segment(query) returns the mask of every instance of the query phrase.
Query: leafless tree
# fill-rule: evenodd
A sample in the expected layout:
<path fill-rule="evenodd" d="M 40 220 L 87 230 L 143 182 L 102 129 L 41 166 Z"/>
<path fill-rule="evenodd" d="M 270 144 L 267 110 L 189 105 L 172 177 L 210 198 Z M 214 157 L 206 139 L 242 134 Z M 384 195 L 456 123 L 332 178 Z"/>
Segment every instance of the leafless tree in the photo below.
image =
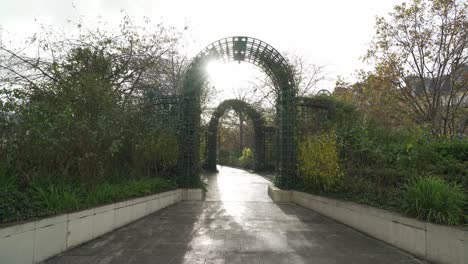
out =
<path fill-rule="evenodd" d="M 164 94 L 175 93 L 186 61 L 184 57 L 178 54 L 177 47 L 181 34 L 172 28 L 167 28 L 162 25 L 152 26 L 150 21 L 146 19 L 143 26 L 136 26 L 130 17 L 125 14 L 118 31 L 106 30 L 104 25 L 97 24 L 96 29 L 85 29 L 81 20 L 72 24 L 81 30 L 78 36 L 72 35 L 67 32 L 51 27 L 42 26 L 43 30 L 27 40 L 24 47 L 9 46 L 6 40 L 0 48 L 0 82 L 5 86 L 20 88 L 25 92 L 36 90 L 45 89 L 45 84 L 58 83 L 62 80 L 61 69 L 68 58 L 70 51 L 76 49 L 88 49 L 97 54 L 101 53 L 112 60 L 115 66 L 106 78 L 112 83 L 116 92 L 120 93 L 123 99 L 121 103 L 125 104 L 132 98 L 141 96 L 141 89 L 149 86 L 156 87 Z"/>
<path fill-rule="evenodd" d="M 325 72 L 325 66 L 309 63 L 304 57 L 296 55 L 286 55 L 292 68 L 297 91 L 296 92 L 296 96 L 310 96 L 317 92 L 319 83 L 327 79 L 327 76 Z M 268 107 L 274 107 L 276 104 L 276 99 L 279 93 L 278 88 L 274 86 L 272 80 L 267 76 L 260 76 L 251 82 L 252 90 L 253 91 L 252 102 L 259 105 L 265 105 Z"/>
<path fill-rule="evenodd" d="M 386 77 L 398 92 L 400 101 L 407 107 L 403 109 L 416 123 L 422 126 L 428 126 L 434 135 L 450 137 L 465 131 L 467 127 L 468 57 L 467 43 L 468 39 L 468 20 L 467 16 L 468 2 L 461 0 L 413 0 L 408 4 L 396 5 L 393 12 L 389 14 L 389 18 L 377 17 L 375 37 L 368 52 L 367 58 L 376 63 L 376 71 L 378 75 Z"/>

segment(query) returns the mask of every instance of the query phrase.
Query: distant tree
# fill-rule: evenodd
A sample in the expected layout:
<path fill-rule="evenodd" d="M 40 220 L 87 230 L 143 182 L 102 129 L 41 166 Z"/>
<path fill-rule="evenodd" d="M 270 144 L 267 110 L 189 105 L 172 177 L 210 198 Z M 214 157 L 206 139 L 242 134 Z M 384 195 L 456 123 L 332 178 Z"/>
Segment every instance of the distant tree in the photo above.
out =
<path fill-rule="evenodd" d="M 218 144 L 221 154 L 226 155 L 236 156 L 236 160 L 242 153 L 246 147 L 253 148 L 254 134 L 254 130 L 253 123 L 245 112 L 239 112 L 231 110 L 226 112 L 220 120 L 219 123 L 219 131 L 218 135 L 219 139 L 219 143 L 224 143 L 224 145 Z M 245 102 L 259 109 L 259 113 L 261 105 L 258 104 L 256 94 L 252 93 L 251 87 L 245 86 L 235 87 L 233 91 L 234 98 Z"/>
<path fill-rule="evenodd" d="M 401 110 L 404 107 L 398 97 L 397 91 L 393 88 L 391 83 L 386 78 L 381 76 L 378 72 L 372 72 L 358 71 L 358 82 L 351 84 L 347 83 L 341 79 L 337 84 L 338 89 L 344 89 L 340 92 L 336 92 L 335 96 L 339 97 L 357 106 L 360 112 L 361 112 L 368 118 L 378 119 L 382 124 L 392 127 L 406 126 L 412 124 L 407 115 L 403 114 Z"/>
<path fill-rule="evenodd" d="M 87 48 L 101 53 L 112 61 L 113 65 L 106 77 L 116 91 L 124 98 L 123 103 L 127 102 L 131 97 L 138 96 L 142 94 L 140 89 L 151 85 L 166 93 L 173 93 L 176 88 L 175 78 L 179 77 L 173 75 L 177 70 L 177 60 L 181 60 L 176 51 L 180 34 L 172 28 L 167 28 L 160 24 L 155 27 L 151 25 L 151 20 L 145 19 L 143 26 L 137 26 L 128 15 L 124 15 L 118 30 L 107 29 L 106 25 L 99 22 L 95 29 L 84 28 L 84 21 L 70 22 L 80 30 L 79 35 L 72 35 L 68 32 L 61 31 L 55 28 L 42 26 L 43 30 L 27 40 L 24 47 L 11 46 L 6 42 L 0 48 L 0 77 L 3 84 L 15 87 L 22 87 L 23 91 L 41 89 L 44 83 L 59 82 L 63 79 L 61 65 L 67 61 L 69 51 L 78 48 Z"/>
<path fill-rule="evenodd" d="M 318 91 L 318 84 L 326 79 L 325 66 L 310 63 L 303 57 L 296 55 L 287 55 L 288 60 L 292 68 L 293 73 L 296 86 L 296 96 L 308 96 L 312 95 Z M 274 86 L 272 80 L 266 75 L 257 78 L 251 82 L 253 92 L 250 96 L 253 104 L 267 105 L 267 107 L 274 107 L 276 104 L 276 99 L 279 92 L 277 87 Z"/>
<path fill-rule="evenodd" d="M 468 2 L 463 0 L 411 0 L 409 4 L 404 3 L 396 6 L 388 18 L 381 17 L 377 18 L 375 37 L 365 57 L 376 64 L 378 74 L 391 84 L 390 88 L 394 89 L 402 106 L 401 110 L 407 114 L 418 124 L 422 126 L 427 126 L 434 135 L 450 137 L 465 131 L 467 127 L 467 110 L 468 52 L 467 48 L 468 34 Z"/>
<path fill-rule="evenodd" d="M 245 122 L 247 121 L 247 117 L 245 113 L 241 112 L 237 113 L 236 111 L 235 116 L 237 116 L 239 121 L 238 125 L 239 129 L 239 153 L 242 153 L 245 147 Z M 255 95 L 250 92 L 248 88 L 249 87 L 236 87 L 238 88 L 234 90 L 234 93 L 235 99 L 241 100 L 249 104 L 256 103 L 254 98 Z"/>
<path fill-rule="evenodd" d="M 318 90 L 318 84 L 326 79 L 325 66 L 323 65 L 312 64 L 308 62 L 305 58 L 297 55 L 291 55 L 289 59 L 293 70 L 295 82 L 297 86 L 297 96 L 301 97 L 308 96 L 315 94 Z"/>
<path fill-rule="evenodd" d="M 235 98 L 246 102 L 257 108 L 260 113 L 261 111 L 267 123 L 273 125 L 276 119 L 275 114 L 276 100 L 279 92 L 273 83 L 270 77 L 265 74 L 259 76 L 250 82 L 250 86 L 238 87 L 234 90 L 234 94 Z M 296 92 L 298 96 L 305 96 L 314 94 L 317 90 L 318 83 L 325 80 L 326 76 L 324 72 L 324 66 L 317 65 L 308 63 L 304 58 L 296 55 L 289 55 L 289 62 L 292 68 L 295 80 L 297 90 Z M 247 146 L 246 141 L 252 141 L 253 135 L 253 125 L 246 126 L 247 116 L 243 113 L 234 113 L 225 117 L 225 124 L 229 123 L 231 128 L 239 133 L 239 153 L 242 153 L 243 149 Z"/>

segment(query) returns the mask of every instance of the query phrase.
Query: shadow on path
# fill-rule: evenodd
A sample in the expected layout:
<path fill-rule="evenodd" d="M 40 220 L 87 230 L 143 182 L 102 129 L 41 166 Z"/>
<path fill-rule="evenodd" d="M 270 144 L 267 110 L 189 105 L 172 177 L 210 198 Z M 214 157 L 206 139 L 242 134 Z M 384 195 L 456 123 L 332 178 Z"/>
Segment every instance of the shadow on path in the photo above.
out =
<path fill-rule="evenodd" d="M 274 204 L 267 194 L 267 187 L 271 182 L 253 173 L 228 167 L 221 167 L 218 174 L 205 175 L 208 186 L 207 201 L 199 202 L 187 201 L 176 204 L 67 252 L 51 260 L 47 263 L 159 263 L 163 264 L 200 263 L 263 263 L 267 264 L 282 263 L 292 264 L 297 263 L 421 263 L 419 260 L 384 243 L 371 238 L 307 209 L 291 204 Z"/>

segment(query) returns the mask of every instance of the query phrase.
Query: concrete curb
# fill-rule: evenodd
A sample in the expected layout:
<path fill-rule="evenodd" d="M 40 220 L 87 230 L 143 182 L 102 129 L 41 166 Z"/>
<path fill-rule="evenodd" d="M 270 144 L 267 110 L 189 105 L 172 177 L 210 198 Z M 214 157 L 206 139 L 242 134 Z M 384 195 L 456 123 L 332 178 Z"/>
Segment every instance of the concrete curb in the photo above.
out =
<path fill-rule="evenodd" d="M 2 228 L 0 228 L 0 263 L 7 263 L 12 264 L 21 263 L 37 263 L 98 237 L 146 216 L 175 203 L 185 200 L 200 201 L 204 199 L 204 191 L 200 189 L 178 189 L 175 190 L 115 203 L 77 212 L 50 217 L 32 222 L 18 224 Z"/>
<path fill-rule="evenodd" d="M 468 263 L 468 229 L 461 227 L 453 227 L 424 222 L 385 210 L 350 202 L 327 198 L 302 192 L 281 190 L 273 186 L 269 186 L 268 191 L 269 195 L 275 203 L 295 203 L 303 207 L 310 209 L 385 242 L 390 244 L 414 255 L 436 263 L 453 264 L 464 264 Z"/>

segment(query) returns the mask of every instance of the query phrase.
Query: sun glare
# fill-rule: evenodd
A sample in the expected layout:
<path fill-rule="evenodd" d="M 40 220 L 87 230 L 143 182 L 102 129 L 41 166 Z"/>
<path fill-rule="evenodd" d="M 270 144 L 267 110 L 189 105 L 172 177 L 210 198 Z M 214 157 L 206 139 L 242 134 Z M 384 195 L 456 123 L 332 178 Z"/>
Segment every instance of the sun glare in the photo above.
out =
<path fill-rule="evenodd" d="M 224 63 L 218 60 L 213 60 L 207 65 L 207 69 L 210 81 L 211 81 L 216 88 L 219 88 L 224 89 L 228 86 L 234 81 L 233 74 L 235 75 L 233 72 L 228 69 L 227 64 Z"/>
<path fill-rule="evenodd" d="M 218 60 L 214 60 L 207 64 L 207 68 L 208 76 L 209 80 L 212 84 L 220 97 L 226 99 L 230 99 L 235 98 L 234 91 L 240 89 L 248 89 L 255 80 L 257 78 L 263 74 L 259 68 L 251 64 L 247 63 L 230 62 L 226 63 Z"/>

